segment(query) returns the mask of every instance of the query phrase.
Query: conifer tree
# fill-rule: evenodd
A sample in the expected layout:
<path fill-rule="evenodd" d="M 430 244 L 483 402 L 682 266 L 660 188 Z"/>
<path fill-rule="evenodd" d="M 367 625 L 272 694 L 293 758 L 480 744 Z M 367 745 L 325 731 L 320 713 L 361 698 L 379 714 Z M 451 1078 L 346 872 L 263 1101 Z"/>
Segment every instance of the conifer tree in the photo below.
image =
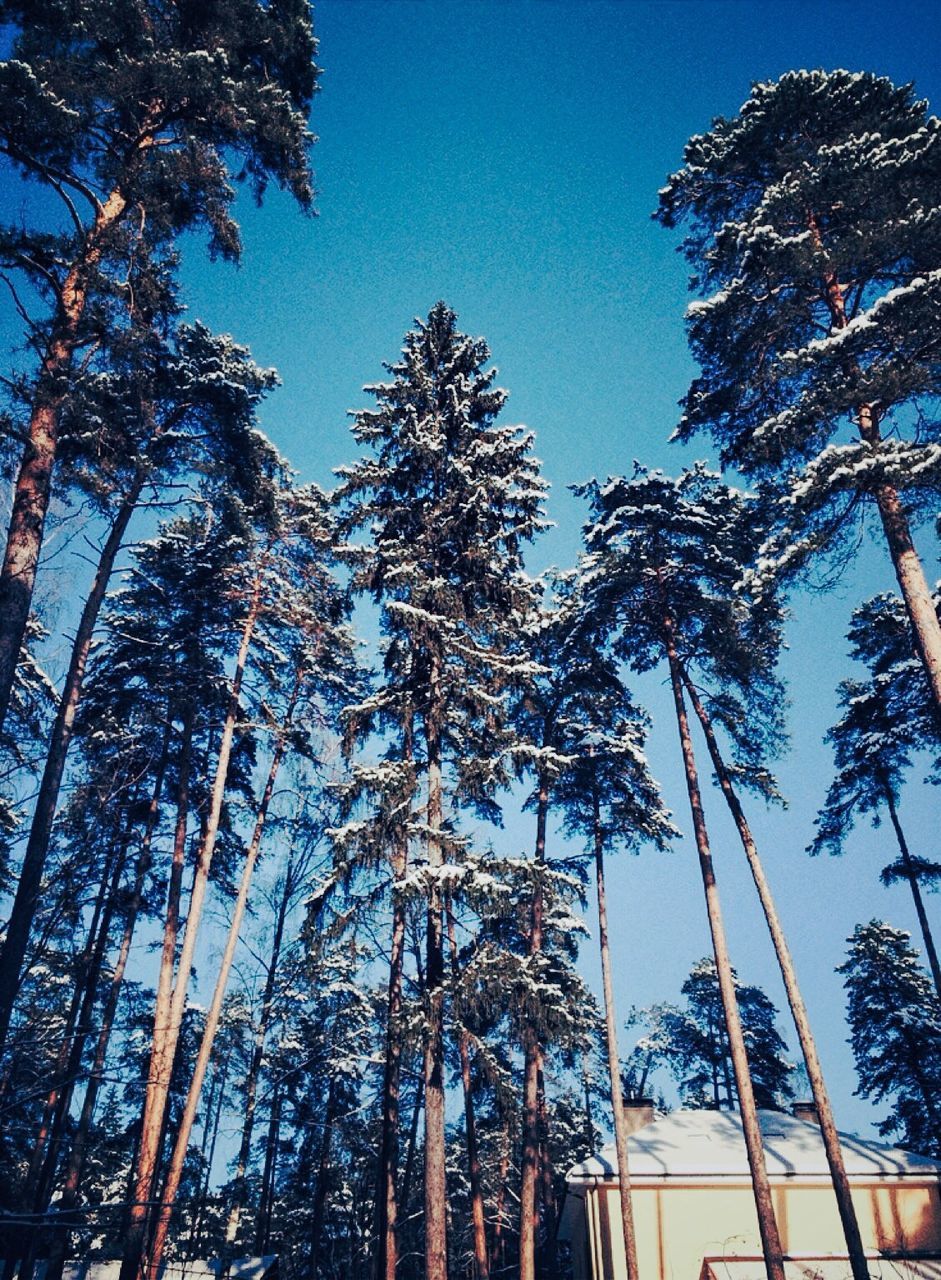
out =
<path fill-rule="evenodd" d="M 774 1215 L 752 1085 L 728 952 L 686 704 L 694 669 L 720 693 L 716 705 L 733 725 L 741 765 L 754 784 L 768 788 L 762 764 L 768 745 L 780 736 L 780 701 L 773 672 L 778 643 L 779 608 L 771 596 L 748 604 L 734 589 L 762 534 L 754 502 L 698 465 L 674 481 L 636 466 L 634 476 L 586 486 L 593 513 L 585 534 L 587 550 L 583 571 L 584 589 L 593 614 L 613 630 L 615 651 L 637 671 L 650 670 L 665 660 L 669 672 L 708 917 L 769 1280 L 782 1280 L 781 1243 Z M 757 859 L 749 857 L 754 872 Z"/>
<path fill-rule="evenodd" d="M 203 325 L 181 326 L 167 339 L 159 332 L 171 304 L 162 297 L 155 314 L 138 315 L 121 338 L 109 335 L 110 358 L 106 366 L 85 370 L 59 413 L 65 429 L 62 464 L 74 487 L 84 493 L 107 527 L 91 588 L 75 630 L 68 669 L 50 737 L 15 898 L 0 958 L 0 1043 L 2 1047 L 31 926 L 95 630 L 115 562 L 146 487 L 159 499 L 164 487 L 181 474 L 196 470 L 248 497 L 261 472 L 273 463 L 272 450 L 255 426 L 258 403 L 276 379 L 272 372 L 257 368 L 246 351 L 226 337 L 216 338 Z"/>
<path fill-rule="evenodd" d="M 98 0 L 40 6 L 15 0 L 3 10 L 10 35 L 10 57 L 0 65 L 0 152 L 26 182 L 38 184 L 58 211 L 46 221 L 15 222 L 0 231 L 0 262 L 23 279 L 22 297 L 37 299 L 35 315 L 22 308 L 36 365 L 17 386 L 26 441 L 16 480 L 0 583 L 0 724 L 4 719 L 28 617 L 62 426 L 61 417 L 76 351 L 97 340 L 108 298 L 120 294 L 133 256 L 192 228 L 206 228 L 212 253 L 237 259 L 240 233 L 231 213 L 233 159 L 259 198 L 271 179 L 290 191 L 305 209 L 311 200 L 306 117 L 317 80 L 309 8 L 298 0 L 268 6 L 257 2 L 115 5 Z"/>
<path fill-rule="evenodd" d="M 688 308 L 688 339 L 702 370 L 685 397 L 677 439 L 708 431 L 720 447 L 723 462 L 767 480 L 781 497 L 780 527 L 770 539 L 753 582 L 796 567 L 817 549 L 837 549 L 870 503 L 876 508 L 936 709 L 941 711 L 941 629 L 910 530 L 923 496 L 937 491 L 941 453 L 937 414 L 927 409 L 938 397 L 941 344 L 941 232 L 934 212 L 941 201 L 941 124 L 906 84 L 899 87 L 871 73 L 791 71 L 774 83 L 757 83 L 736 118 L 717 118 L 708 132 L 688 141 L 683 166 L 661 191 L 658 219 L 668 227 L 689 223 L 682 247 L 695 270 L 692 287 L 705 296 Z"/>
<path fill-rule="evenodd" d="M 936 882 L 941 875 L 941 863 L 912 854 L 898 812 L 904 777 L 912 764 L 912 751 L 919 746 L 937 750 L 938 744 L 923 671 L 911 654 L 907 622 L 901 600 L 889 594 L 873 598 L 854 612 L 849 634 L 852 655 L 870 668 L 869 680 L 850 679 L 840 683 L 839 701 L 844 714 L 825 736 L 833 746 L 837 771 L 817 820 L 817 833 L 807 851 L 840 854 L 857 815 L 871 814 L 874 826 L 879 824 L 883 810 L 888 814 L 900 855 L 881 872 L 884 884 L 905 880 L 911 891 L 936 994 L 941 999 L 941 967 L 921 892 L 921 884 Z"/>
<path fill-rule="evenodd" d="M 647 724 L 619 676 L 618 663 L 605 651 L 573 582 L 559 580 L 556 599 L 541 619 L 529 649 L 544 671 L 532 679 L 523 701 L 518 727 L 529 729 L 536 761 L 537 790 L 530 802 L 562 810 L 565 830 L 582 838 L 595 863 L 610 1091 L 618 1157 L 618 1171 L 625 1256 L 630 1280 L 636 1280 L 637 1262 L 630 1184 L 626 1123 L 623 1108 L 608 934 L 604 870 L 604 852 L 620 847 L 636 851 L 645 840 L 662 847 L 674 832 L 642 753 Z"/>
<path fill-rule="evenodd" d="M 880 1133 L 898 1136 L 906 1147 L 938 1158 L 941 1152 L 941 1007 L 906 933 L 874 919 L 865 925 L 858 925 L 850 939 L 848 959 L 836 970 L 844 975 L 847 994 L 847 1011 L 861 1097 L 879 1102 L 891 1098 L 895 1111 L 880 1123 Z"/>
<path fill-rule="evenodd" d="M 377 407 L 354 414 L 354 434 L 371 456 L 341 471 L 340 497 L 350 527 L 369 530 L 370 543 L 350 550 L 355 586 L 383 604 L 383 626 L 390 641 L 409 655 L 410 701 L 415 711 L 425 789 L 424 828 L 427 934 L 425 980 L 425 1251 L 427 1280 L 443 1280 L 447 1273 L 444 1078 L 444 951 L 442 878 L 460 846 L 451 833 L 445 798 L 458 810 L 466 804 L 493 814 L 492 790 L 498 778 L 494 766 L 503 729 L 505 693 L 523 663 L 513 648 L 533 591 L 522 573 L 521 548 L 540 529 L 544 486 L 530 452 L 531 436 L 518 428 L 495 425 L 507 395 L 495 386 L 486 343 L 459 333 L 454 312 L 441 302 L 406 335 L 401 360 L 386 366 L 393 380 L 367 388 L 376 397 Z"/>
<path fill-rule="evenodd" d="M 679 1084 L 685 1106 L 714 1109 L 736 1107 L 735 1085 L 714 959 L 705 958 L 694 965 L 680 992 L 686 997 L 685 1007 L 658 1006 L 643 1017 L 656 1025 L 656 1054 L 669 1068 Z M 787 1047 L 776 1028 L 777 1009 L 759 987 L 742 984 L 735 975 L 735 985 L 757 1106 L 767 1109 L 781 1109 L 783 1102 L 794 1094 L 791 1079 L 794 1067 L 786 1058 Z"/>

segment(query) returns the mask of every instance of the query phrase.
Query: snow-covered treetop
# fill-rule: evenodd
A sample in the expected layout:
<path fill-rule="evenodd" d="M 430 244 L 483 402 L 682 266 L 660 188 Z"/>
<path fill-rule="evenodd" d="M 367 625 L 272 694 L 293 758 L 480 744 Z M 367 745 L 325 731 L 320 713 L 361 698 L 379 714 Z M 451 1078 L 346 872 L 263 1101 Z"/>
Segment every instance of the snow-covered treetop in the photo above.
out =
<path fill-rule="evenodd" d="M 689 339 L 702 371 L 687 394 L 677 436 L 685 441 L 701 430 L 713 435 L 725 460 L 747 471 L 768 472 L 812 458 L 865 403 L 881 423 L 899 406 L 939 393 L 941 292 L 941 124 L 911 90 L 874 74 L 818 71 L 789 72 L 776 82 L 755 85 L 737 117 L 716 119 L 710 130 L 687 143 L 684 167 L 672 175 L 661 193 L 657 218 L 666 226 L 686 225 L 682 248 L 696 271 L 690 286 L 704 296 L 688 310 Z"/>

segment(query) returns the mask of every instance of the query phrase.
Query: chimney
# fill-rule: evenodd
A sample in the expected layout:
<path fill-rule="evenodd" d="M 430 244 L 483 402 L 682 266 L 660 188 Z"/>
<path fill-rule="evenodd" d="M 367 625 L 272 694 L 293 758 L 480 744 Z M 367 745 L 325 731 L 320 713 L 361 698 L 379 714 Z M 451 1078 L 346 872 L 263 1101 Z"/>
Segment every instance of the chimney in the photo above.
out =
<path fill-rule="evenodd" d="M 654 1104 L 652 1099 L 643 1097 L 624 1100 L 623 1109 L 628 1136 L 632 1135 L 640 1129 L 654 1122 Z"/>
<path fill-rule="evenodd" d="M 807 1100 L 793 1101 L 791 1109 L 793 1116 L 800 1120 L 814 1125 L 819 1127 L 819 1118 L 816 1105 L 813 1101 Z"/>

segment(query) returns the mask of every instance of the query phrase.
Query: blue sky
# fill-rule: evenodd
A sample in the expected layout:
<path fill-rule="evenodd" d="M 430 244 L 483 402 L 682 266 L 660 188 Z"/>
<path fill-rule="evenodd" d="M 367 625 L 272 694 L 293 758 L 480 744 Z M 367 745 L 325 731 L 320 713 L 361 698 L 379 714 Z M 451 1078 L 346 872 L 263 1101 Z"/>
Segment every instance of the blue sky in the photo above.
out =
<path fill-rule="evenodd" d="M 667 441 L 692 370 L 683 331 L 687 270 L 672 235 L 650 221 L 658 189 L 680 162 L 686 137 L 740 106 L 752 82 L 801 66 L 868 68 L 915 84 L 937 109 L 941 104 L 934 6 L 927 3 L 778 3 L 762 0 L 632 2 L 381 0 L 321 0 L 314 10 L 324 72 L 313 115 L 318 215 L 307 220 L 277 191 L 259 209 L 240 203 L 245 249 L 241 268 L 209 263 L 197 238 L 185 243 L 184 275 L 190 314 L 250 345 L 258 361 L 278 367 L 284 382 L 264 411 L 264 425 L 304 479 L 330 485 L 332 469 L 355 456 L 345 410 L 365 404 L 362 384 L 382 377 L 381 361 L 394 359 L 411 320 L 442 297 L 458 312 L 463 329 L 487 337 L 510 398 L 506 418 L 532 427 L 552 490 L 550 514 L 558 525 L 533 552 L 532 566 L 573 562 L 583 511 L 566 486 L 630 468 L 634 459 L 672 471 L 710 453 L 705 441 L 685 452 Z M 833 713 L 835 684 L 848 673 L 843 636 L 853 603 L 892 584 L 882 549 L 873 542 L 832 597 L 795 596 L 786 669 L 791 681 L 793 748 L 780 770 L 791 808 L 756 822 L 830 1072 L 838 1121 L 850 1128 L 868 1125 L 872 1111 L 850 1097 L 855 1083 L 844 1034 L 842 988 L 833 971 L 855 922 L 879 915 L 909 929 L 915 922 L 903 889 L 881 890 L 876 874 L 893 855 L 882 836 L 863 829 L 844 860 L 811 863 L 803 852 L 828 779 L 829 753 L 820 742 Z M 693 847 L 686 841 L 674 854 L 634 858 L 611 870 L 613 936 L 620 1008 L 674 997 L 691 964 L 709 949 Z M 707 797 L 734 959 L 744 979 L 761 983 L 784 1006 L 750 886 L 716 798 Z M 638 688 L 655 716 L 650 756 L 681 826 L 689 826 L 666 693 L 656 676 Z M 931 857 L 937 796 L 915 780 L 902 812 L 915 850 Z M 529 819 L 508 823 L 505 839 L 516 849 L 530 844 Z M 919 537 L 932 576 L 938 555 L 930 529 Z M 594 939 L 585 944 L 586 971 L 595 979 Z"/>
<path fill-rule="evenodd" d="M 248 342 L 259 359 L 280 368 L 285 383 L 266 411 L 266 426 L 305 477 L 329 484 L 331 468 L 354 455 L 344 410 L 366 403 L 360 385 L 381 377 L 381 361 L 393 359 L 410 320 L 444 297 L 467 331 L 486 336 L 510 397 L 507 418 L 531 426 L 553 490 L 549 512 L 558 525 L 534 552 L 533 566 L 573 561 L 583 512 L 566 486 L 630 468 L 634 458 L 672 471 L 709 451 L 705 441 L 685 452 L 667 442 L 692 369 L 683 331 L 687 271 L 672 236 L 650 221 L 658 189 L 680 161 L 686 137 L 740 106 L 753 80 L 774 78 L 791 67 L 844 66 L 911 80 L 936 107 L 941 101 L 932 9 L 928 4 L 698 2 L 612 3 L 325 0 L 315 8 L 324 72 L 314 114 L 318 217 L 306 222 L 279 196 L 244 214 L 245 258 L 239 272 L 207 264 L 195 245 L 186 257 L 192 312 Z M 906 929 L 915 925 L 904 889 L 882 890 L 876 875 L 893 853 L 882 834 L 862 828 L 844 859 L 812 862 L 804 854 L 831 763 L 821 738 L 833 716 L 835 684 L 848 673 L 843 636 L 853 603 L 893 583 L 881 548 L 873 542 L 831 598 L 796 596 L 786 665 L 792 696 L 792 751 L 780 764 L 789 810 L 754 817 L 819 1035 L 840 1123 L 865 1129 L 874 1112 L 851 1096 L 856 1083 L 845 1038 L 842 983 L 833 972 L 855 923 L 879 915 Z M 674 997 L 692 962 L 709 950 L 694 851 L 688 841 L 673 854 L 630 859 L 611 869 L 613 933 L 620 1007 Z M 744 979 L 763 983 L 783 1008 L 783 998 L 738 847 L 715 797 L 707 798 L 734 959 Z M 655 716 L 650 755 L 681 825 L 689 827 L 668 700 L 658 676 L 638 690 Z M 913 845 L 928 855 L 937 795 L 914 780 L 903 813 Z M 516 848 L 530 843 L 527 823 L 509 819 L 504 839 Z M 920 538 L 932 574 L 937 554 L 929 529 Z M 585 946 L 585 970 L 596 981 L 593 938 Z"/>

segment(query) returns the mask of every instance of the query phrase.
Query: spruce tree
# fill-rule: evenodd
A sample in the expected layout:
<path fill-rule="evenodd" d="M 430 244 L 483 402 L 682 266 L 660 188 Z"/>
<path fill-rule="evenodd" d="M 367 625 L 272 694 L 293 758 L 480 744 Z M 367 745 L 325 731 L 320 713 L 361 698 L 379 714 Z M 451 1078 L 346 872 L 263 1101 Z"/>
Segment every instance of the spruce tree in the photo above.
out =
<path fill-rule="evenodd" d="M 496 385 L 486 343 L 459 333 L 454 313 L 441 301 L 406 336 L 400 361 L 386 366 L 392 380 L 368 388 L 378 405 L 354 414 L 354 435 L 370 454 L 359 463 L 342 469 L 339 494 L 350 528 L 368 530 L 369 542 L 349 549 L 356 588 L 380 602 L 388 643 L 406 652 L 425 790 L 423 879 L 427 896 L 425 986 L 425 1251 L 427 1280 L 443 1280 L 447 1273 L 444 1078 L 444 979 L 443 877 L 461 850 L 445 806 L 449 798 L 456 815 L 465 805 L 491 815 L 507 691 L 522 662 L 513 650 L 533 590 L 522 573 L 521 550 L 540 528 L 544 486 L 531 453 L 531 436 L 518 428 L 495 425 L 507 397 Z"/>
<path fill-rule="evenodd" d="M 193 228 L 206 228 L 212 253 L 237 259 L 240 235 L 232 214 L 234 172 L 245 178 L 259 198 L 271 179 L 292 192 L 305 209 L 312 202 L 306 119 L 317 76 L 308 5 L 295 0 L 268 6 L 249 0 L 168 6 L 84 0 L 78 6 L 13 0 L 3 8 L 10 38 L 10 57 L 0 65 L 0 152 L 26 182 L 38 184 L 58 211 L 50 220 L 11 224 L 0 231 L 0 261 L 24 278 L 25 294 L 38 300 L 37 312 L 27 318 L 28 338 L 38 358 L 21 391 L 26 441 L 17 477 L 0 583 L 0 724 L 5 716 L 19 651 L 24 637 L 60 439 L 62 406 L 68 393 L 75 352 L 95 339 L 103 318 L 99 304 L 120 293 L 135 254 Z"/>
<path fill-rule="evenodd" d="M 756 83 L 737 117 L 716 119 L 708 132 L 688 142 L 683 164 L 660 193 L 658 219 L 668 227 L 689 224 L 681 247 L 696 271 L 691 286 L 704 296 L 688 308 L 688 340 L 701 369 L 686 395 L 676 437 L 684 441 L 705 430 L 718 443 L 723 462 L 767 480 L 781 498 L 780 527 L 769 540 L 756 579 L 796 567 L 817 549 L 837 550 L 856 527 L 858 514 L 875 505 L 936 708 L 941 712 L 941 630 L 910 530 L 924 496 L 936 492 L 941 472 L 941 438 L 932 406 L 941 388 L 941 232 L 935 212 L 941 200 L 941 124 L 906 84 L 899 87 L 871 72 L 789 71 L 775 83 Z"/>
<path fill-rule="evenodd" d="M 871 599 L 854 612 L 850 630 L 851 654 L 870 668 L 868 680 L 850 679 L 842 682 L 838 691 L 842 717 L 828 732 L 825 739 L 833 746 L 836 772 L 817 820 L 817 832 L 807 851 L 841 854 L 856 817 L 870 814 L 874 825 L 879 825 L 883 812 L 888 814 L 899 855 L 881 873 L 885 885 L 904 879 L 910 888 L 936 993 L 941 999 L 941 969 L 920 886 L 935 883 L 941 875 L 940 863 L 912 853 L 900 819 L 899 806 L 905 775 L 911 767 L 913 751 L 919 746 L 937 751 L 938 741 L 922 669 L 911 656 L 907 623 L 901 600 L 889 594 Z"/>
<path fill-rule="evenodd" d="M 858 1094 L 877 1102 L 892 1100 L 895 1110 L 879 1124 L 881 1134 L 896 1135 L 906 1147 L 938 1158 L 941 1150 L 941 1007 L 906 933 L 875 919 L 864 925 L 858 925 L 850 939 L 848 959 L 836 970 L 844 975 L 852 1046 L 859 1081 Z"/>

